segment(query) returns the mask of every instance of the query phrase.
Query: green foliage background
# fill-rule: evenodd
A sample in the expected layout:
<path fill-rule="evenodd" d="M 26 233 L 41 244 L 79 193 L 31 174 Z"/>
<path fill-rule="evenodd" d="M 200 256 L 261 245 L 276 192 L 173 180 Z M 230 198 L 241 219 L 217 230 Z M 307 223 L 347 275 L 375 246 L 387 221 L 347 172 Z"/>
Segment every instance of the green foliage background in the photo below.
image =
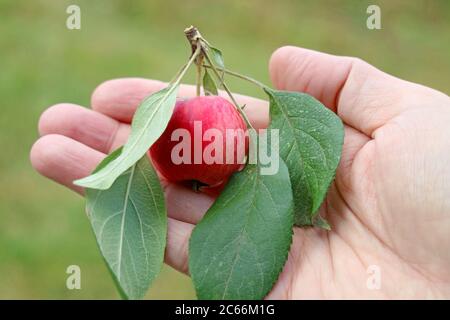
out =
<path fill-rule="evenodd" d="M 267 63 L 272 51 L 279 46 L 290 44 L 342 55 L 358 56 L 394 75 L 430 86 L 450 94 L 450 1 L 357 1 L 286 1 L 226 0 L 216 1 L 136 0 L 132 1 L 106 0 L 60 0 L 0 0 L 0 185 L 0 298 L 45 298 L 49 299 L 118 298 L 109 274 L 99 254 L 88 220 L 84 214 L 84 202 L 82 198 L 43 178 L 33 171 L 28 160 L 28 152 L 37 135 L 37 122 L 40 114 L 46 107 L 59 102 L 74 102 L 88 107 L 91 91 L 102 81 L 115 77 L 136 76 L 169 80 L 190 54 L 182 30 L 191 24 L 198 26 L 207 39 L 223 50 L 228 67 L 269 83 Z M 166 267 L 149 293 L 147 298 L 195 298 L 190 279 Z M 378 4 L 382 11 L 382 30 L 372 31 L 366 28 L 366 9 L 369 4 Z M 65 286 L 67 265 L 78 264 L 82 271 L 82 289 L 70 291 Z M 82 30 L 66 30 L 66 9 L 71 3 L 81 6 Z M 257 90 L 241 82 L 232 81 L 231 86 L 235 91 L 262 96 Z"/>

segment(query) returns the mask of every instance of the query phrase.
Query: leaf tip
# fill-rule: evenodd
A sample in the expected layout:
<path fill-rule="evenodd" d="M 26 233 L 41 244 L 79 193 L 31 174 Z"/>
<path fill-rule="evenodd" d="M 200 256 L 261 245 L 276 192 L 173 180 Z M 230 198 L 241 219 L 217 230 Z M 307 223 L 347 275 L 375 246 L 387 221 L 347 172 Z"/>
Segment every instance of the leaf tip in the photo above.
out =
<path fill-rule="evenodd" d="M 323 229 L 327 231 L 331 231 L 331 227 L 327 220 L 323 218 L 322 218 L 319 214 L 313 223 L 313 226 L 316 227 Z"/>
<path fill-rule="evenodd" d="M 79 179 L 73 181 L 72 183 L 77 186 L 84 187 L 89 187 L 86 183 L 86 181 L 85 181 L 87 177 Z"/>
<path fill-rule="evenodd" d="M 110 189 L 111 185 L 108 181 L 102 181 L 98 182 L 92 181 L 92 179 L 93 175 L 89 175 L 89 176 L 79 179 L 73 181 L 73 184 L 80 187 L 93 189 L 102 190 Z"/>

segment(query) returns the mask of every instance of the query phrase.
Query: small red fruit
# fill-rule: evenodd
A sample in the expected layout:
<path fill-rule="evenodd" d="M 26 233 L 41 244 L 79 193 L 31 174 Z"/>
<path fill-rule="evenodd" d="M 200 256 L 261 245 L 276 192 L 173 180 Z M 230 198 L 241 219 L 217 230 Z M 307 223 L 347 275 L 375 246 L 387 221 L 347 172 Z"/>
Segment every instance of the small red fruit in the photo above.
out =
<path fill-rule="evenodd" d="M 186 100 L 181 100 L 176 103 L 173 114 L 166 129 L 159 139 L 150 148 L 151 157 L 156 168 L 167 180 L 176 182 L 194 180 L 198 181 L 209 186 L 216 186 L 223 182 L 234 172 L 239 170 L 243 165 L 248 146 L 246 134 L 246 125 L 240 114 L 232 104 L 223 98 L 216 96 L 201 96 Z M 179 158 L 183 159 L 181 163 Z"/>

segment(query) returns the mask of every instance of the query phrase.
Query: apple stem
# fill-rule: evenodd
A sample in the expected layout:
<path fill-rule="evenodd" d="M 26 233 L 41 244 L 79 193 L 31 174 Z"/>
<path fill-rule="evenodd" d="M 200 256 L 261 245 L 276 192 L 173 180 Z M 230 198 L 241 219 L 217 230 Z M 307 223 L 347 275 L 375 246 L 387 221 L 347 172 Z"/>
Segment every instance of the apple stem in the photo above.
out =
<path fill-rule="evenodd" d="M 197 28 L 191 25 L 191 26 L 185 29 L 184 32 L 190 44 L 191 44 L 192 52 L 195 52 L 199 43 L 199 40 L 203 38 Z"/>
<path fill-rule="evenodd" d="M 243 80 L 245 80 L 261 88 L 262 89 L 270 89 L 269 87 L 262 83 L 252 78 L 238 73 L 227 69 L 219 68 L 221 67 L 216 67 L 216 69 L 220 71 L 225 73 Z M 212 67 L 204 64 L 203 67 L 205 68 L 212 69 Z"/>
<path fill-rule="evenodd" d="M 196 90 L 196 95 L 199 96 L 200 96 L 201 92 L 200 90 L 202 85 L 202 67 L 204 59 L 202 48 L 202 46 L 199 39 L 198 49 L 199 48 L 200 48 L 200 52 L 199 52 L 197 57 L 195 61 L 197 68 Z"/>
<path fill-rule="evenodd" d="M 209 44 L 201 35 L 197 28 L 192 25 L 184 30 L 186 37 L 191 45 L 193 55 L 196 54 L 195 61 L 198 67 L 197 72 L 197 95 L 200 95 L 201 68 L 203 65 L 203 59 L 206 59 L 209 65 L 209 67 L 213 72 L 237 109 L 240 113 L 244 119 L 246 123 L 249 128 L 254 129 L 249 120 L 247 116 L 243 110 L 239 105 L 232 94 L 228 87 L 224 81 L 223 77 L 219 74 L 218 70 L 211 60 L 207 52 Z M 249 78 L 245 80 L 250 81 L 254 79 Z M 251 81 L 256 84 L 257 80 Z M 233 75 L 237 76 L 241 76 L 235 73 Z M 245 79 L 246 77 L 242 76 L 241 78 Z M 200 52 L 197 51 L 200 49 Z"/>
<path fill-rule="evenodd" d="M 191 26 L 183 30 L 191 46 L 192 54 L 197 51 L 198 48 L 203 49 L 203 45 L 201 41 L 203 39 L 200 33 L 196 27 Z M 195 62 L 197 67 L 196 88 L 196 96 L 200 96 L 201 92 L 201 79 L 203 60 L 204 58 L 203 54 L 203 50 L 201 50 L 196 57 Z"/>
<path fill-rule="evenodd" d="M 201 64 L 197 64 L 197 70 L 196 87 L 196 96 L 200 96 L 201 92 L 200 90 L 201 86 L 201 80 L 202 68 Z"/>

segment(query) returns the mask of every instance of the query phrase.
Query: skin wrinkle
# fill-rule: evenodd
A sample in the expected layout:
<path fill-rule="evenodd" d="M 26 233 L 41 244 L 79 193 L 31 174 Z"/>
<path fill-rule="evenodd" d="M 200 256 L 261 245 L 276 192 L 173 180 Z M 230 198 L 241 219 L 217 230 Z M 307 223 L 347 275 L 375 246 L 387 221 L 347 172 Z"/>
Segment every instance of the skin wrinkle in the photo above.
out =
<path fill-rule="evenodd" d="M 298 234 L 302 231 L 300 229 L 294 228 L 291 249 L 289 252 L 288 258 L 291 258 L 291 260 L 288 259 L 289 266 L 293 268 L 293 270 L 300 269 L 301 265 L 299 261 L 299 257 L 303 256 L 303 251 L 305 240 L 304 234 Z M 291 275 L 293 282 L 287 283 L 288 291 L 287 295 L 294 299 L 295 299 L 295 293 L 294 295 L 295 285 L 297 282 L 297 276 L 298 276 L 296 272 L 291 272 Z M 280 285 L 276 283 L 274 287 L 277 292 Z M 280 278 L 285 276 L 283 273 Z M 272 295 L 272 293 L 269 294 Z"/>
<path fill-rule="evenodd" d="M 290 268 L 294 267 L 293 266 L 292 260 L 295 260 L 295 257 L 291 250 L 290 250 L 288 254 L 287 266 L 285 267 Z M 293 287 L 292 285 L 288 285 L 287 288 L 285 298 L 290 300 L 293 296 L 293 292 L 292 291 Z M 295 279 L 295 274 L 296 273 L 292 272 L 288 274 L 290 279 L 291 280 L 287 283 L 294 283 Z M 275 283 L 274 286 L 276 285 Z"/>
<path fill-rule="evenodd" d="M 336 185 L 344 191 L 346 191 L 341 193 L 351 194 L 350 195 L 354 194 L 356 190 L 352 181 L 353 176 L 352 169 L 353 164 L 358 153 L 368 142 L 368 137 L 354 129 L 350 127 L 346 126 L 345 129 L 345 134 L 343 150 L 345 151 L 342 156 L 338 167 L 336 173 L 336 177 L 335 181 Z"/>
<path fill-rule="evenodd" d="M 312 80 L 312 77 L 307 77 L 307 79 L 301 91 L 306 92 L 308 92 L 308 90 Z M 303 71 L 307 69 L 306 68 L 302 68 L 303 72 L 299 74 L 299 77 L 302 77 L 305 71 Z M 305 63 L 308 64 L 308 62 Z"/>
<path fill-rule="evenodd" d="M 316 279 L 318 279 L 319 284 L 320 296 L 325 298 L 326 297 L 325 293 L 325 289 L 324 285 L 329 282 L 323 281 L 323 274 L 322 269 L 328 269 L 323 266 L 323 265 L 319 268 L 314 268 L 313 273 Z M 314 265 L 314 262 L 312 258 L 309 254 L 305 253 L 305 256 L 309 265 L 312 266 Z M 323 231 L 310 229 L 308 231 L 313 234 L 316 235 L 323 233 Z M 323 247 L 323 236 L 319 236 L 318 240 L 319 247 Z M 309 236 L 306 240 L 308 244 L 308 248 L 310 246 L 311 240 Z"/>
<path fill-rule="evenodd" d="M 301 62 L 297 56 L 291 58 L 290 68 L 294 68 L 301 71 L 295 74 L 296 75 L 295 80 L 295 81 L 292 79 L 288 82 L 293 83 L 301 83 L 300 79 L 303 78 L 306 71 L 311 64 L 311 60 L 309 59 L 303 59 Z M 299 87 L 299 91 L 308 92 L 308 90 L 312 80 L 312 77 L 308 76 L 310 77 L 306 77 L 306 81 L 303 85 Z M 286 88 L 286 84 L 285 86 L 282 88 Z"/>
<path fill-rule="evenodd" d="M 364 134 L 373 139 L 376 131 L 404 111 L 405 107 L 398 107 L 394 108 L 394 106 L 406 106 L 410 109 L 410 100 L 404 96 L 405 86 L 399 84 L 399 80 L 378 70 L 357 58 L 352 65 L 352 69 L 347 78 L 347 82 L 352 80 L 352 86 L 358 85 L 351 91 L 360 92 L 346 107 L 347 114 L 337 113 L 345 119 L 354 118 L 359 120 L 359 115 L 351 116 L 351 113 L 356 111 L 365 113 L 364 118 L 366 119 L 363 126 Z M 398 90 L 393 90 L 387 91 L 379 88 L 383 85 L 379 82 L 386 82 L 392 80 L 393 86 Z M 357 105 L 365 105 L 364 110 L 358 110 Z M 375 80 L 376 73 L 380 79 Z M 397 94 L 395 96 L 391 95 L 393 91 Z M 359 76 L 352 76 L 356 73 Z M 356 130 L 356 126 L 353 123 L 353 126 Z M 344 86 L 343 91 L 347 88 Z"/>
<path fill-rule="evenodd" d="M 189 232 L 189 235 L 184 237 L 182 244 L 182 245 L 180 248 L 180 254 L 188 253 L 189 251 L 189 244 L 190 236 L 192 232 L 192 229 L 190 234 Z M 189 275 L 189 259 L 187 258 L 185 258 L 181 268 L 185 274 Z"/>
<path fill-rule="evenodd" d="M 334 283 L 335 268 L 334 264 L 334 260 L 332 251 L 332 247 L 330 239 L 330 233 L 326 233 L 327 244 L 329 255 L 329 259 L 331 267 L 331 272 L 333 281 Z"/>
<path fill-rule="evenodd" d="M 107 150 L 107 152 L 111 152 L 115 141 L 120 127 L 121 127 L 121 123 L 120 122 L 116 122 L 115 125 L 115 127 L 113 131 L 107 140 L 105 141 L 104 150 Z"/>
<path fill-rule="evenodd" d="M 324 273 L 316 271 L 315 273 L 318 279 L 319 285 L 319 296 L 322 298 L 326 299 L 325 291 L 324 287 L 325 281 L 323 279 L 322 274 Z"/>
<path fill-rule="evenodd" d="M 341 82 L 339 86 L 337 88 L 336 95 L 335 93 L 334 105 L 329 107 L 331 107 L 339 116 L 339 111 L 338 109 L 341 93 L 346 85 L 350 75 L 353 69 L 355 61 L 354 59 L 350 59 L 350 63 L 346 71 L 340 81 Z"/>
<path fill-rule="evenodd" d="M 295 295 L 293 291 L 295 285 L 293 284 L 298 283 L 298 274 L 295 272 L 291 272 L 291 276 L 292 282 L 288 284 L 289 290 L 289 295 L 288 295 L 290 299 L 294 299 Z M 304 235 L 300 236 L 300 240 L 296 240 L 299 239 L 297 238 L 295 232 L 299 230 L 294 229 L 293 234 L 293 244 L 290 246 L 295 248 L 295 240 L 300 241 L 301 244 L 298 246 L 299 250 L 303 250 L 304 246 Z M 297 254 L 297 253 L 290 250 L 290 254 L 293 256 L 293 260 L 292 264 L 294 271 L 296 266 L 300 265 L 299 264 L 300 254 Z"/>
<path fill-rule="evenodd" d="M 332 273 L 332 279 L 333 283 L 335 281 L 334 277 L 335 273 L 334 259 L 331 246 L 330 238 L 330 234 L 328 231 L 326 234 L 328 247 L 330 258 L 330 262 Z M 324 211 L 327 212 L 328 212 L 329 196 L 328 198 L 328 194 L 324 202 Z M 336 184 L 333 181 L 332 185 Z"/>
<path fill-rule="evenodd" d="M 343 203 L 344 205 L 348 210 L 350 214 L 347 214 L 347 216 L 355 217 L 360 223 L 361 225 L 365 230 L 369 231 L 369 235 L 371 232 L 379 242 L 382 243 L 382 240 L 372 233 L 370 228 L 361 220 L 360 219 L 357 214 L 354 213 L 349 205 L 346 201 L 345 199 L 340 192 L 339 188 L 336 187 L 335 189 L 339 198 Z M 365 268 L 365 262 L 355 250 L 352 246 L 352 245 L 347 242 L 344 238 L 340 236 L 340 237 L 347 246 L 353 251 L 355 255 L 358 259 L 361 265 Z M 339 235 L 339 229 L 337 228 L 336 227 L 335 234 Z"/>
<path fill-rule="evenodd" d="M 364 85 L 368 77 L 368 71 L 364 71 L 365 78 L 361 83 L 361 80 L 355 81 L 353 74 L 356 72 L 357 64 L 365 63 L 357 59 L 359 58 L 355 58 L 351 60 L 351 66 L 348 73 L 347 77 L 344 83 L 341 88 L 341 91 L 337 93 L 339 95 L 339 99 L 336 108 L 336 113 L 344 120 L 351 117 L 351 113 L 355 110 L 354 106 L 357 105 L 361 95 L 355 95 L 352 100 L 352 103 L 347 102 L 345 107 L 346 113 L 342 110 L 344 105 L 342 98 L 343 94 L 347 92 L 347 90 L 357 91 L 361 92 Z M 357 88 L 348 89 L 350 83 L 353 88 L 357 83 Z M 349 121 L 349 125 L 354 128 L 355 126 Z M 358 75 L 363 74 L 358 69 Z M 364 134 L 370 136 L 366 131 Z M 345 114 L 350 112 L 350 116 Z M 349 100 L 346 96 L 346 101 Z"/>

